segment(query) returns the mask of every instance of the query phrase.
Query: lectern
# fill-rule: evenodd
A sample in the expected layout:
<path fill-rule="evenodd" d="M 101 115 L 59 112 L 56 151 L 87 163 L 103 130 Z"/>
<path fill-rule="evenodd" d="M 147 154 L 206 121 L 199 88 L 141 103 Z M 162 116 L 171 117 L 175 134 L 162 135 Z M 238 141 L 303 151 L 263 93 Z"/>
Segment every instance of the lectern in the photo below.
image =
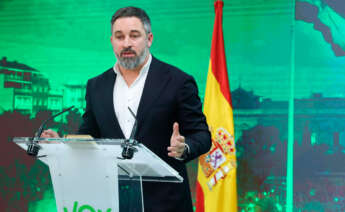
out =
<path fill-rule="evenodd" d="M 120 139 L 82 139 L 60 138 L 39 138 L 38 141 L 41 148 L 37 158 L 49 166 L 56 202 L 58 212 L 115 212 L 132 211 L 130 212 L 144 211 L 144 207 L 142 185 L 143 181 L 158 181 L 170 183 L 180 183 L 184 181 L 180 174 L 142 144 L 135 145 L 136 151 L 132 159 L 122 159 L 121 154 L 124 140 Z M 13 141 L 21 147 L 26 150 L 28 144 L 32 138 L 22 137 L 16 137 Z"/>

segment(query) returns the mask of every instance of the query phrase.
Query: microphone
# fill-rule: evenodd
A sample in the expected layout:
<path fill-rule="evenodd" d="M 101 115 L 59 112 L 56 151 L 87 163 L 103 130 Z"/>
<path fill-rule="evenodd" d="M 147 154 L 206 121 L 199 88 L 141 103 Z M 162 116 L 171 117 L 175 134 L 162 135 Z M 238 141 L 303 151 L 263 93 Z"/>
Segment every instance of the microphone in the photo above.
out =
<path fill-rule="evenodd" d="M 131 134 L 129 139 L 125 139 L 124 143 L 121 144 L 122 149 L 123 147 L 122 154 L 122 158 L 125 159 L 129 159 L 133 158 L 134 154 L 137 150 L 135 147 L 135 144 L 136 146 L 138 142 L 134 139 L 135 133 L 136 135 L 137 127 L 137 119 L 133 111 L 128 107 L 129 110 L 133 117 L 134 117 L 135 121 L 132 129 Z"/>
<path fill-rule="evenodd" d="M 37 140 L 41 135 L 47 122 L 48 122 L 61 114 L 71 110 L 71 109 L 75 107 L 73 106 L 70 107 L 50 117 L 42 123 L 37 131 L 34 136 L 35 137 L 32 137 L 31 141 L 28 145 L 27 152 L 27 154 L 33 156 L 37 156 L 38 154 L 39 149 L 41 148 L 38 143 Z"/>

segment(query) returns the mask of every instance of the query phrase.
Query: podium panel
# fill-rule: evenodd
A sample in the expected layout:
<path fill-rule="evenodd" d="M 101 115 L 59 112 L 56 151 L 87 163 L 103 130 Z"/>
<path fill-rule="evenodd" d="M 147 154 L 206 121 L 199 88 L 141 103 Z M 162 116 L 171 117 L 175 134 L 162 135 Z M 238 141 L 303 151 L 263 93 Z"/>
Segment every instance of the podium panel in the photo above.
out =
<path fill-rule="evenodd" d="M 172 183 L 179 183 L 184 180 L 176 171 L 143 145 L 139 144 L 134 147 L 137 149 L 132 159 L 121 159 L 122 148 L 121 144 L 125 141 L 121 139 L 88 139 L 40 138 L 38 141 L 41 148 L 37 158 L 49 166 L 58 212 L 83 211 L 112 212 L 124 211 L 139 212 L 144 211 L 144 204 L 142 194 L 142 181 L 162 181 Z M 14 142 L 25 150 L 33 138 L 14 138 Z"/>
<path fill-rule="evenodd" d="M 142 180 L 137 175 L 136 177 L 128 178 L 124 178 L 118 179 L 119 187 L 118 185 L 119 191 L 118 189 L 119 197 L 119 211 L 122 212 L 139 212 L 144 211 L 143 206 L 144 206 L 142 188 Z"/>

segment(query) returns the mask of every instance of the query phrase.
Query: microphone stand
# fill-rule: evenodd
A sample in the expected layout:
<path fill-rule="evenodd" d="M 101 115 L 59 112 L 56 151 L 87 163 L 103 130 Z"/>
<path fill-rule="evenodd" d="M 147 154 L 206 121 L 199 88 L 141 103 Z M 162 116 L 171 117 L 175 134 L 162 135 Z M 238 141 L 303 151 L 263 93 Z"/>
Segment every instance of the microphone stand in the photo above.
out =
<path fill-rule="evenodd" d="M 137 119 L 133 111 L 128 107 L 129 110 L 132 115 L 135 119 L 135 121 L 132 129 L 131 134 L 129 139 L 125 139 L 124 141 L 125 142 L 121 144 L 122 149 L 123 147 L 122 154 L 122 158 L 119 159 L 132 159 L 134 155 L 134 151 L 135 153 L 137 150 L 135 147 L 138 143 L 134 138 L 135 135 L 137 130 Z"/>
<path fill-rule="evenodd" d="M 27 154 L 31 156 L 37 156 L 39 151 L 41 148 L 39 144 L 38 145 L 38 140 L 40 137 L 45 127 L 46 123 L 65 112 L 69 111 L 75 106 L 72 106 L 52 116 L 46 120 L 41 124 L 39 128 L 36 132 L 34 136 L 35 137 L 32 137 L 30 142 L 29 142 L 27 150 Z"/>

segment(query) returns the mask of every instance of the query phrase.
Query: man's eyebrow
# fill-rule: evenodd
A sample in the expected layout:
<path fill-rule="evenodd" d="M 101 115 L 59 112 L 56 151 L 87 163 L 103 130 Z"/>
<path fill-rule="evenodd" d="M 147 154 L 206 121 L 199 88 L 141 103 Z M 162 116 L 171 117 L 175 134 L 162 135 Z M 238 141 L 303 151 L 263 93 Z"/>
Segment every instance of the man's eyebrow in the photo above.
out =
<path fill-rule="evenodd" d="M 131 30 L 130 33 L 142 33 L 138 30 Z"/>
<path fill-rule="evenodd" d="M 142 33 L 138 30 L 131 30 L 130 33 L 140 33 L 140 34 Z M 113 33 L 115 34 L 120 34 L 124 33 L 120 30 L 118 30 Z"/>

